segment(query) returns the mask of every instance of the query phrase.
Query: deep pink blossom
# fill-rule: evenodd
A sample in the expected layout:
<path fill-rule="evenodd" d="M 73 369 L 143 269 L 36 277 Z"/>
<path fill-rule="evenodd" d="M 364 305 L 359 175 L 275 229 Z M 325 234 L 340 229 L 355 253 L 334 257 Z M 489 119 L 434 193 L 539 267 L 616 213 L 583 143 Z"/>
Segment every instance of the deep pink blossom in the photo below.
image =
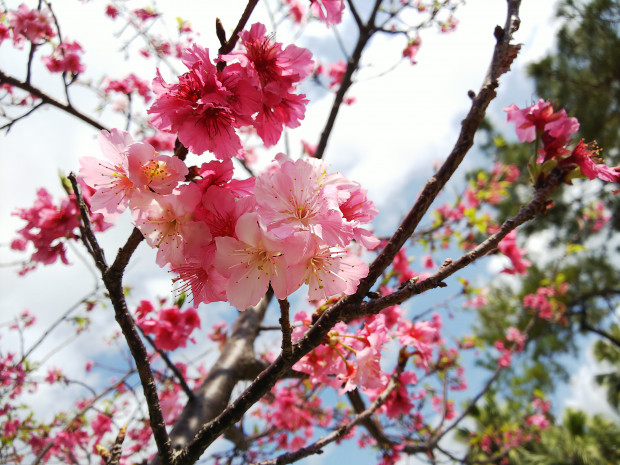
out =
<path fill-rule="evenodd" d="M 541 99 L 533 105 L 524 109 L 520 109 L 514 104 L 503 109 L 508 115 L 507 121 L 515 123 L 518 138 L 522 142 L 530 142 L 535 140 L 537 132 L 540 134 L 545 130 L 549 131 L 552 136 L 556 138 L 564 134 L 573 134 L 579 129 L 579 124 L 576 118 L 568 118 L 564 109 L 555 112 L 552 104 Z"/>
<path fill-rule="evenodd" d="M 56 35 L 52 27 L 52 22 L 47 10 L 43 10 L 35 9 L 31 10 L 23 3 L 15 10 L 8 10 L 7 15 L 9 26 L 13 31 L 13 41 L 18 46 L 24 38 L 34 43 L 39 43 L 50 39 Z"/>
<path fill-rule="evenodd" d="M 151 115 L 151 122 L 157 129 L 177 133 L 180 141 L 194 153 L 201 154 L 208 150 L 214 153 L 218 158 L 226 159 L 236 155 L 241 148 L 241 142 L 235 130 L 237 126 L 236 115 L 228 102 L 229 92 L 217 78 L 215 65 L 210 61 L 208 49 L 202 49 L 197 44 L 190 49 L 186 50 L 183 56 L 183 61 L 190 70 L 179 77 L 179 84 L 166 84 L 158 70 L 151 86 L 157 98 L 147 112 Z"/>
<path fill-rule="evenodd" d="M 571 155 L 562 160 L 560 164 L 562 165 L 574 163 L 578 166 L 582 174 L 589 179 L 599 178 L 604 181 L 611 182 L 620 182 L 620 167 L 613 168 L 601 163 L 596 163 L 599 151 L 594 144 L 588 145 L 581 140 L 573 150 Z"/>
<path fill-rule="evenodd" d="M 28 243 L 32 243 L 35 249 L 30 259 L 32 263 L 53 264 L 58 258 L 65 264 L 69 264 L 64 243 L 64 239 L 71 239 L 75 237 L 74 232 L 80 225 L 80 214 L 75 201 L 66 196 L 58 205 L 54 203 L 51 196 L 44 188 L 37 190 L 37 197 L 32 207 L 17 210 L 12 214 L 19 217 L 28 223 L 18 231 L 20 237 L 11 243 L 11 249 L 24 251 Z M 20 273 L 25 273 L 33 269 L 33 265 L 27 265 Z"/>
<path fill-rule="evenodd" d="M 421 45 L 421 39 L 418 35 L 417 37 L 409 41 L 406 47 L 402 53 L 403 57 L 409 58 L 411 64 L 413 65 L 417 64 L 416 57 L 418 52 Z"/>
<path fill-rule="evenodd" d="M 135 92 L 143 98 L 145 103 L 147 103 L 151 100 L 150 89 L 148 83 L 132 73 L 131 73 L 122 79 L 118 80 L 105 79 L 104 84 L 105 85 L 104 91 L 107 95 L 111 92 L 116 92 L 127 95 Z"/>
<path fill-rule="evenodd" d="M 508 257 L 512 263 L 513 268 L 506 268 L 501 272 L 509 274 L 525 274 L 528 268 L 531 264 L 528 260 L 524 258 L 525 250 L 518 247 L 516 239 L 516 230 L 513 230 L 501 240 L 498 245 L 498 250 Z"/>
<path fill-rule="evenodd" d="M 200 319 L 194 308 L 189 308 L 183 311 L 176 306 L 169 307 L 156 311 L 151 302 L 143 300 L 136 310 L 137 317 L 136 322 L 144 332 L 145 334 L 154 336 L 154 342 L 157 347 L 162 350 L 171 351 L 181 347 L 186 347 L 187 342 L 191 334 L 195 329 L 200 328 Z"/>
<path fill-rule="evenodd" d="M 85 67 L 81 61 L 80 55 L 83 51 L 81 46 L 76 42 L 70 42 L 64 41 L 54 49 L 53 53 L 48 57 L 42 57 L 43 62 L 50 72 L 57 73 L 70 73 L 75 75 L 84 71 Z"/>

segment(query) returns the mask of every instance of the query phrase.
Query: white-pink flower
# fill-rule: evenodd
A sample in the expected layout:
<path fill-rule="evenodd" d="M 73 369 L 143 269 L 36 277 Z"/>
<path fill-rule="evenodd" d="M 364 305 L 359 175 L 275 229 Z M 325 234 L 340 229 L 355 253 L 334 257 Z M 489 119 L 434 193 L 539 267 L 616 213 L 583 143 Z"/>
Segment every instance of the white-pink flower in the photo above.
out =
<path fill-rule="evenodd" d="M 237 239 L 233 237 L 215 237 L 217 249 L 215 260 L 215 268 L 229 279 L 225 291 L 231 304 L 241 310 L 258 303 L 267 290 L 270 283 L 277 299 L 284 299 L 301 285 L 300 272 L 298 267 L 289 267 L 285 259 L 283 250 L 287 247 L 287 243 L 278 240 L 266 231 L 266 229 L 259 223 L 257 213 L 247 213 L 240 217 L 235 228 Z"/>
<path fill-rule="evenodd" d="M 95 194 L 91 197 L 92 212 L 103 214 L 105 219 L 109 221 L 113 220 L 125 210 L 135 189 L 133 182 L 128 178 L 128 164 L 127 155 L 128 147 L 135 142 L 127 131 L 113 129 L 109 132 L 104 130 L 99 134 L 98 139 L 102 153 L 110 161 L 108 162 L 92 157 L 84 157 L 80 159 L 81 168 L 80 175 L 88 185 L 96 190 Z"/>
<path fill-rule="evenodd" d="M 325 185 L 326 169 L 322 165 L 315 166 L 302 158 L 294 162 L 283 156 L 279 156 L 280 169 L 270 174 L 263 174 L 256 179 L 255 192 L 260 218 L 277 237 L 283 238 L 295 232 L 308 231 L 324 244 L 331 246 L 339 245 L 344 246 L 348 244 L 353 236 L 353 227 L 344 220 L 338 201 L 339 192 L 337 187 L 331 184 Z"/>

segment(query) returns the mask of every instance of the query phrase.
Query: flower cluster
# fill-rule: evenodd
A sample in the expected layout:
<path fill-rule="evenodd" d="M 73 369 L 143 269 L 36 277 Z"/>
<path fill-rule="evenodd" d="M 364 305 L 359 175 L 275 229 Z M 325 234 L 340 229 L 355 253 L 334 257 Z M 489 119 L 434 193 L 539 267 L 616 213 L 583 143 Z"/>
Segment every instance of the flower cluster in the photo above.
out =
<path fill-rule="evenodd" d="M 29 9 L 25 4 L 21 4 L 16 10 L 8 10 L 6 16 L 8 19 L 8 28 L 0 23 L 0 30 L 5 31 L 0 33 L 0 42 L 5 38 L 9 36 L 9 31 L 11 32 L 14 45 L 18 47 L 22 46 L 24 40 L 30 41 L 34 44 L 40 44 L 56 36 L 56 34 L 52 27 L 52 20 L 48 10 L 34 9 Z"/>
<path fill-rule="evenodd" d="M 274 42 L 267 36 L 264 24 L 256 23 L 247 31 L 242 31 L 239 36 L 243 50 L 219 56 L 218 61 L 227 66 L 223 67 L 211 62 L 208 50 L 196 45 L 184 51 L 181 58 L 189 71 L 180 76 L 178 84 L 167 84 L 159 73 L 153 82 L 153 90 L 156 95 L 156 100 L 148 111 L 153 125 L 160 130 L 176 133 L 180 141 L 194 153 L 199 154 L 210 151 L 220 160 L 242 155 L 242 146 L 237 130 L 248 126 L 253 127 L 266 146 L 272 146 L 278 141 L 284 127 L 295 128 L 305 116 L 306 99 L 304 95 L 294 93 L 296 85 L 311 73 L 313 64 L 309 50 L 290 45 L 283 49 L 282 44 Z"/>
<path fill-rule="evenodd" d="M 49 57 L 43 57 L 42 60 L 49 71 L 53 73 L 70 73 L 75 75 L 84 71 L 86 67 L 81 62 L 80 54 L 84 51 L 78 42 L 72 42 L 64 41 L 57 46 Z"/>
<path fill-rule="evenodd" d="M 529 164 L 535 182 L 541 181 L 550 170 L 557 166 L 575 168 L 566 178 L 567 181 L 576 177 L 598 178 L 608 182 L 620 182 L 620 167 L 610 167 L 599 161 L 599 150 L 595 143 L 585 144 L 582 139 L 572 150 L 567 147 L 571 137 L 579 128 L 579 123 L 576 118 L 567 116 L 565 110 L 556 111 L 551 103 L 540 99 L 536 104 L 521 110 L 514 104 L 504 109 L 507 114 L 507 121 L 515 123 L 517 136 L 522 143 L 536 141 L 539 152 L 535 154 L 537 165 Z"/>
<path fill-rule="evenodd" d="M 528 294 L 524 296 L 523 301 L 524 307 L 532 309 L 536 311 L 539 317 L 550 321 L 557 321 L 562 320 L 564 312 L 566 308 L 565 304 L 561 300 L 568 290 L 568 283 L 563 282 L 550 286 L 542 286 L 538 288 L 535 294 Z"/>
<path fill-rule="evenodd" d="M 361 187 L 337 173 L 328 175 L 325 163 L 314 159 L 293 161 L 280 154 L 269 172 L 244 181 L 232 180 L 232 164 L 231 160 L 210 162 L 202 165 L 191 183 L 182 184 L 189 170 L 181 159 L 161 155 L 145 142 L 135 142 L 124 130 L 100 133 L 100 146 L 109 163 L 88 157 L 81 159 L 83 179 L 96 190 L 91 200 L 93 211 L 102 213 L 107 219 L 115 219 L 128 205 L 135 218 L 135 224 L 142 232 L 150 246 L 158 249 L 156 262 L 161 266 L 169 265 L 179 276 L 182 290 L 191 290 L 195 302 L 229 301 L 240 310 L 257 303 L 271 285 L 279 299 L 283 299 L 305 283 L 310 285 L 310 299 L 319 300 L 341 293 L 352 294 L 369 268 L 344 248 L 353 240 L 372 250 L 379 242 L 362 225 L 371 221 L 378 212 Z"/>
<path fill-rule="evenodd" d="M 182 312 L 176 305 L 161 309 L 156 312 L 153 305 L 150 301 L 142 300 L 136 311 L 137 317 L 136 322 L 145 334 L 154 336 L 154 343 L 156 347 L 162 350 L 171 351 L 181 347 L 185 347 L 188 339 L 194 329 L 200 328 L 200 319 L 195 309 L 191 307 Z"/>
<path fill-rule="evenodd" d="M 37 263 L 48 265 L 55 263 L 58 258 L 65 264 L 69 263 L 66 255 L 65 240 L 75 240 L 77 236 L 75 230 L 79 229 L 79 212 L 74 194 L 63 198 L 59 204 L 54 203 L 52 196 L 46 189 L 42 188 L 37 191 L 37 198 L 31 208 L 18 209 L 12 214 L 26 221 L 26 225 L 18 231 L 19 237 L 11 241 L 11 249 L 25 251 L 30 242 L 34 247 L 36 251 L 31 255 L 29 263 L 25 265 L 20 272 L 22 275 L 34 269 Z M 91 219 L 94 231 L 98 232 L 106 229 L 112 225 L 105 222 L 101 214 L 92 214 Z M 84 185 L 84 198 L 88 205 L 90 198 L 90 190 Z"/>

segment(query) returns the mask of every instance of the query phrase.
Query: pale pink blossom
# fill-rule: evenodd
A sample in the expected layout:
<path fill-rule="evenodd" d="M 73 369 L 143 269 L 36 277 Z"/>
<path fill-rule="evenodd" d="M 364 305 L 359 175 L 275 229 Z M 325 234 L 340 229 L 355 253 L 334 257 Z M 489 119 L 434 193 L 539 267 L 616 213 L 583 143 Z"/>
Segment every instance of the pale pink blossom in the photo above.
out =
<path fill-rule="evenodd" d="M 93 157 L 84 157 L 79 160 L 81 165 L 80 175 L 90 187 L 94 188 L 96 192 L 91 199 L 91 205 L 94 212 L 102 213 L 107 220 L 112 221 L 125 210 L 136 188 L 128 176 L 128 164 L 127 155 L 128 147 L 135 142 L 128 132 L 112 128 L 111 132 L 103 131 L 99 134 L 98 139 L 102 153 L 109 161 L 109 163 Z"/>
<path fill-rule="evenodd" d="M 324 185 L 326 170 L 318 170 L 308 161 L 300 159 L 294 162 L 284 157 L 279 157 L 280 169 L 271 174 L 263 174 L 256 179 L 255 192 L 260 218 L 277 237 L 284 238 L 295 232 L 306 231 L 317 237 L 323 244 L 346 246 L 353 236 L 353 227 L 345 221 L 338 203 L 338 189 L 332 185 Z"/>
<path fill-rule="evenodd" d="M 135 187 L 145 190 L 149 190 L 159 194 L 170 194 L 180 181 L 184 181 L 188 173 L 188 169 L 184 162 L 178 158 L 159 154 L 152 146 L 146 143 L 139 142 L 130 145 L 127 150 L 128 170 L 128 177 Z"/>
<path fill-rule="evenodd" d="M 143 192 L 135 195 L 132 199 L 132 210 L 136 216 L 135 225 L 142 233 L 150 246 L 158 249 L 156 263 L 162 267 L 169 263 L 173 265 L 180 265 L 185 263 L 185 244 L 189 237 L 195 237 L 201 243 L 194 243 L 196 248 L 202 244 L 207 245 L 211 239 L 210 234 L 206 225 L 194 221 L 193 213 L 201 198 L 200 190 L 195 184 L 182 185 L 167 195 L 160 195 Z"/>
<path fill-rule="evenodd" d="M 259 222 L 256 213 L 247 213 L 239 218 L 235 230 L 237 239 L 232 237 L 216 237 L 217 254 L 215 260 L 215 266 L 228 280 L 226 291 L 229 302 L 234 306 L 241 310 L 258 303 L 265 293 L 270 282 L 277 299 L 283 299 L 299 287 L 303 281 L 300 276 L 300 271 L 295 271 L 287 265 L 283 251 L 284 244 L 269 233 Z"/>

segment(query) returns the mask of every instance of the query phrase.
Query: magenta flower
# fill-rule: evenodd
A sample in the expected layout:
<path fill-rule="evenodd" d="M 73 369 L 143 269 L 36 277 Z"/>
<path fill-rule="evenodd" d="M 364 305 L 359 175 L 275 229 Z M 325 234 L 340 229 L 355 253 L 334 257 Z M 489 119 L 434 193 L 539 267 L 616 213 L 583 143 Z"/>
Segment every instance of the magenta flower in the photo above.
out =
<path fill-rule="evenodd" d="M 508 257 L 511 261 L 513 267 L 502 270 L 502 273 L 513 274 L 525 274 L 528 267 L 532 264 L 528 260 L 524 258 L 525 250 L 518 247 L 516 239 L 516 230 L 513 230 L 501 240 L 497 246 L 498 250 Z"/>
<path fill-rule="evenodd" d="M 562 136 L 567 140 L 578 130 L 579 124 L 576 118 L 568 118 L 564 109 L 555 112 L 552 104 L 541 99 L 537 103 L 524 109 L 520 109 L 514 104 L 504 109 L 508 116 L 507 121 L 515 124 L 518 138 L 520 142 L 531 142 L 535 140 L 537 132 L 541 134 L 546 130 L 555 138 Z"/>

